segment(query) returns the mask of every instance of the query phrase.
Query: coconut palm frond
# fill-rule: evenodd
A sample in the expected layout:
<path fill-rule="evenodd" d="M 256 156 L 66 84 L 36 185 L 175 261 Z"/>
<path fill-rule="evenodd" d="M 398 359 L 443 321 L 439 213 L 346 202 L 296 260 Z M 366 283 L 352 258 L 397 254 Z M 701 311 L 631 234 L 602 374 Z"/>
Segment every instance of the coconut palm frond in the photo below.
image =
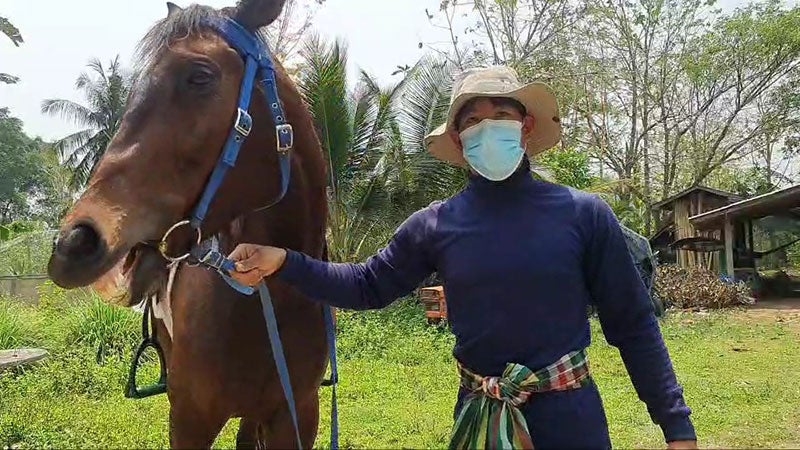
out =
<path fill-rule="evenodd" d="M 87 66 L 90 70 L 81 74 L 77 79 L 74 86 L 83 93 L 86 103 L 82 104 L 69 100 L 61 99 L 49 99 L 42 102 L 41 111 L 46 114 L 60 117 L 85 129 L 65 137 L 56 142 L 55 148 L 64 164 L 73 169 L 72 181 L 78 188 L 86 183 L 105 152 L 108 145 L 120 126 L 133 80 L 132 76 L 123 69 L 118 56 L 106 67 L 96 58 L 89 61 Z"/>
<path fill-rule="evenodd" d="M 316 36 L 311 36 L 301 53 L 305 69 L 300 78 L 300 88 L 313 115 L 321 142 L 328 158 L 330 183 L 336 194 L 338 184 L 347 178 L 346 165 L 352 141 L 351 99 L 347 93 L 346 70 L 347 66 L 346 47 L 339 41 L 328 45 Z"/>
<path fill-rule="evenodd" d="M 15 84 L 19 82 L 19 78 L 15 76 L 5 73 L 0 73 L 0 83 L 7 84 Z"/>
<path fill-rule="evenodd" d="M 437 126 L 444 122 L 447 109 L 452 82 L 452 70 L 447 63 L 433 59 L 423 59 L 411 70 L 409 75 L 410 79 L 405 83 L 403 99 L 403 112 L 398 118 L 407 148 L 417 151 L 424 150 L 424 137 Z"/>
<path fill-rule="evenodd" d="M 60 99 L 47 99 L 42 101 L 41 108 L 41 113 L 53 116 L 58 116 L 74 124 L 81 126 L 93 127 L 98 125 L 97 118 L 93 115 L 93 111 L 86 107 L 70 100 Z"/>
<path fill-rule="evenodd" d="M 19 30 L 6 18 L 0 16 L 0 34 L 2 34 L 9 38 L 16 47 L 25 42 Z"/>

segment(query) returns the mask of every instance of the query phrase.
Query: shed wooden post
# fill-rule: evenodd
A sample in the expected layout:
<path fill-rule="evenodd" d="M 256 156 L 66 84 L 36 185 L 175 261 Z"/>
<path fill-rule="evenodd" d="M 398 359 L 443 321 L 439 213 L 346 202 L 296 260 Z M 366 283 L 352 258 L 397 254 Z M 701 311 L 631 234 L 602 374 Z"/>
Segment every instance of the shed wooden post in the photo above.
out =
<path fill-rule="evenodd" d="M 734 229 L 732 221 L 726 217 L 724 225 L 724 234 L 725 256 L 726 268 L 725 266 L 726 275 L 730 277 L 734 277 L 734 258 L 733 254 L 734 236 Z"/>

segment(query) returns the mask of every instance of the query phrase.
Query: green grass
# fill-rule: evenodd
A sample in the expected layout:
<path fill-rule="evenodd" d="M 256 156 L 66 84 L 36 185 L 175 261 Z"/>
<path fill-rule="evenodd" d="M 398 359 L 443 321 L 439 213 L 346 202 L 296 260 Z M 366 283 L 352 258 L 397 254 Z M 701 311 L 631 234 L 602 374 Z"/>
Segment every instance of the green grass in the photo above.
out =
<path fill-rule="evenodd" d="M 138 401 L 123 398 L 123 389 L 138 323 L 133 313 L 99 304 L 90 299 L 76 300 L 57 291 L 37 308 L 0 305 L 0 330 L 15 322 L 14 343 L 47 347 L 52 356 L 39 366 L 0 374 L 0 446 L 81 448 L 150 448 L 167 446 L 167 403 L 165 395 Z M 795 323 L 781 323 L 761 317 L 756 320 L 743 312 L 731 311 L 705 315 L 670 313 L 661 325 L 703 446 L 783 448 L 800 446 L 800 384 L 790 381 L 800 378 L 800 327 Z M 370 448 L 425 448 L 446 446 L 452 420 L 452 408 L 458 381 L 450 354 L 454 340 L 446 329 L 425 326 L 423 311 L 405 301 L 382 312 L 340 313 L 339 347 L 341 443 L 343 447 Z M 638 400 L 616 350 L 605 343 L 597 323 L 593 322 L 592 369 L 604 399 L 614 447 L 664 447 L 660 429 L 650 421 L 643 404 Z M 330 388 L 322 388 L 323 401 L 318 445 L 327 446 Z M 233 446 L 237 421 L 231 420 L 215 445 L 226 449 Z M 109 348 L 102 359 L 97 360 L 98 347 Z M 150 377 L 155 376 L 155 366 L 147 367 Z"/>

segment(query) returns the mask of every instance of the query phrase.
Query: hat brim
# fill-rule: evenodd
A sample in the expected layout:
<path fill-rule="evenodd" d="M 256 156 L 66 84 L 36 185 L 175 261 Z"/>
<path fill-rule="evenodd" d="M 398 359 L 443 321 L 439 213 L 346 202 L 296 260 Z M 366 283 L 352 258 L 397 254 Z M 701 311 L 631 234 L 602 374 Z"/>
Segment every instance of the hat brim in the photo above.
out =
<path fill-rule="evenodd" d="M 448 132 L 455 129 L 455 116 L 462 106 L 475 97 L 501 97 L 510 98 L 518 101 L 526 108 L 527 114 L 534 118 L 534 128 L 526 143 L 526 152 L 529 156 L 533 156 L 551 148 L 557 144 L 561 137 L 561 126 L 557 100 L 551 90 L 546 84 L 539 82 L 534 82 L 512 91 L 504 92 L 465 92 L 456 97 L 449 108 L 447 120 L 425 137 L 425 144 L 429 152 L 438 159 L 457 166 L 466 167 L 467 163 L 462 152 Z"/>

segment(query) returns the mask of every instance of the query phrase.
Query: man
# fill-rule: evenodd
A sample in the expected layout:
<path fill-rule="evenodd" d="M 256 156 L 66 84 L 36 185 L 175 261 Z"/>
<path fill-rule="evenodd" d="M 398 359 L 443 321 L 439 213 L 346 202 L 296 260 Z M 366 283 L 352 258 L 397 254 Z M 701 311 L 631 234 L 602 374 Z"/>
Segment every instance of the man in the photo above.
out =
<path fill-rule="evenodd" d="M 664 312 L 664 306 L 654 290 L 654 284 L 656 275 L 657 263 L 649 242 L 645 237 L 622 225 L 621 228 L 629 252 L 634 260 L 634 264 L 640 276 L 651 299 L 656 315 L 660 317 Z"/>
<path fill-rule="evenodd" d="M 609 448 L 610 442 L 605 413 L 585 356 L 591 335 L 586 306 L 595 304 L 606 339 L 618 348 L 635 387 L 654 421 L 660 425 L 670 448 L 696 448 L 694 429 L 644 286 L 634 266 L 616 217 L 598 197 L 532 178 L 528 158 L 557 144 L 561 131 L 557 101 L 548 87 L 540 83 L 522 85 L 513 71 L 503 66 L 469 70 L 455 83 L 446 122 L 425 138 L 429 152 L 442 160 L 472 170 L 468 187 L 457 195 L 416 212 L 399 227 L 387 246 L 363 264 L 326 263 L 292 250 L 246 244 L 239 245 L 229 257 L 238 263 L 234 279 L 252 286 L 271 274 L 321 302 L 348 309 L 379 309 L 411 291 L 436 270 L 446 286 L 449 320 L 457 341 L 453 352 L 462 378 L 450 448 Z"/>

